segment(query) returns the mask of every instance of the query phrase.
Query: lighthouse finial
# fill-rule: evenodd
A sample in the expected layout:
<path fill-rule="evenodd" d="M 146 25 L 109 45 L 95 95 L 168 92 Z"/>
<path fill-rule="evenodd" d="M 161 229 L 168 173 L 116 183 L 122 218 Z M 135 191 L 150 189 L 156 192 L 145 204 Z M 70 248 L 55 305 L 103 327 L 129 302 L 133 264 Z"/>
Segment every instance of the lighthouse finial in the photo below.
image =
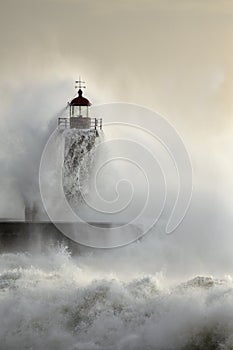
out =
<path fill-rule="evenodd" d="M 81 89 L 86 88 L 86 86 L 82 84 L 86 84 L 85 83 L 84 81 L 81 81 L 81 77 L 79 75 L 79 80 L 75 81 L 75 84 L 79 84 L 74 87 L 77 88 Z"/>

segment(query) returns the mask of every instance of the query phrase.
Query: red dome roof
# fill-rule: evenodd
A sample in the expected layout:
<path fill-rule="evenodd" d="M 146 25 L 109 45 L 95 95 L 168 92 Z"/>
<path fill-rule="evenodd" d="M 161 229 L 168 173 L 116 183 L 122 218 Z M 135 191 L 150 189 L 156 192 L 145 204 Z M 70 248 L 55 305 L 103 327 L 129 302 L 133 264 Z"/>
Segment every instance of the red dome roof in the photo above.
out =
<path fill-rule="evenodd" d="M 79 89 L 78 94 L 79 96 L 74 98 L 71 102 L 70 105 L 73 106 L 91 106 L 91 105 L 90 101 L 86 98 L 85 99 L 82 95 L 82 91 L 83 90 Z"/>

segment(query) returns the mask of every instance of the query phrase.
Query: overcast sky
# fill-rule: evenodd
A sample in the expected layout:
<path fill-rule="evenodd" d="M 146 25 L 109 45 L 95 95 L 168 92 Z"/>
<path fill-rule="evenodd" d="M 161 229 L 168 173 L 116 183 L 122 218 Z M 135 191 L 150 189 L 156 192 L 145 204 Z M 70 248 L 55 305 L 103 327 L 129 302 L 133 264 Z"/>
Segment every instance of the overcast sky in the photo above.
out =
<path fill-rule="evenodd" d="M 129 101 L 154 108 L 171 120 L 181 120 L 185 125 L 190 123 L 199 129 L 202 126 L 213 132 L 226 127 L 228 130 L 233 110 L 232 96 L 233 74 L 232 64 L 233 60 L 232 38 L 233 30 L 233 1 L 202 0 L 137 1 L 87 0 L 83 1 L 73 0 L 56 0 L 24 1 L 9 0 L 1 2 L 0 8 L 1 98 L 8 93 L 4 87 L 7 81 L 10 86 L 15 84 L 16 88 L 26 83 L 71 78 L 71 86 L 73 90 L 73 81 L 78 75 L 82 75 L 88 83 L 89 88 L 96 99 L 107 103 L 108 99 Z"/>

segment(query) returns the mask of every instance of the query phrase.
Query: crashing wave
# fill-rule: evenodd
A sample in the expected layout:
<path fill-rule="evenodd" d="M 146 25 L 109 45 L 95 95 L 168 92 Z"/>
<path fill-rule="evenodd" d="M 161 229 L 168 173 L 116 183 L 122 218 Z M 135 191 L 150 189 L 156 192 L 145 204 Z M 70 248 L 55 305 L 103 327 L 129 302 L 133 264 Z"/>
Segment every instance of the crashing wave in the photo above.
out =
<path fill-rule="evenodd" d="M 184 283 L 186 289 L 164 287 L 160 280 L 155 276 L 147 276 L 127 279 L 123 281 L 115 276 L 110 278 L 106 275 L 98 278 L 98 269 L 89 269 L 84 263 L 88 261 L 88 257 L 71 257 L 64 248 L 52 249 L 46 254 L 26 255 L 22 253 L 16 254 L 0 254 L 0 280 L 2 284 L 0 291 L 0 312 L 2 319 L 0 330 L 0 348 L 5 350 L 9 349 L 60 350 L 89 350 L 93 349 L 106 350 L 175 350 L 221 349 L 228 350 L 233 349 L 233 283 L 215 283 L 212 277 L 198 277 Z"/>
<path fill-rule="evenodd" d="M 210 288 L 216 285 L 221 285 L 227 282 L 226 280 L 222 279 L 217 279 L 212 277 L 206 276 L 196 276 L 195 278 L 191 279 L 186 282 L 181 284 L 180 287 L 185 288 L 192 288 L 190 287 L 196 288 L 200 287 L 201 288 Z"/>

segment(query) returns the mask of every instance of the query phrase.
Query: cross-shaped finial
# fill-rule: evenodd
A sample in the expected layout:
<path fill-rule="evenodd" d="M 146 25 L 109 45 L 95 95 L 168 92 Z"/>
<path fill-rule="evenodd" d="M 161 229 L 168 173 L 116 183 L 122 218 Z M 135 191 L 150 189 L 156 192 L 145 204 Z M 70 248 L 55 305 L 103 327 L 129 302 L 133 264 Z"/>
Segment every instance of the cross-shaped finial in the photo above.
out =
<path fill-rule="evenodd" d="M 81 77 L 79 75 L 79 80 L 75 81 L 75 84 L 79 84 L 74 87 L 76 88 L 80 88 L 78 89 L 86 88 L 86 86 L 82 85 L 86 83 L 83 81 L 81 81 Z"/>

